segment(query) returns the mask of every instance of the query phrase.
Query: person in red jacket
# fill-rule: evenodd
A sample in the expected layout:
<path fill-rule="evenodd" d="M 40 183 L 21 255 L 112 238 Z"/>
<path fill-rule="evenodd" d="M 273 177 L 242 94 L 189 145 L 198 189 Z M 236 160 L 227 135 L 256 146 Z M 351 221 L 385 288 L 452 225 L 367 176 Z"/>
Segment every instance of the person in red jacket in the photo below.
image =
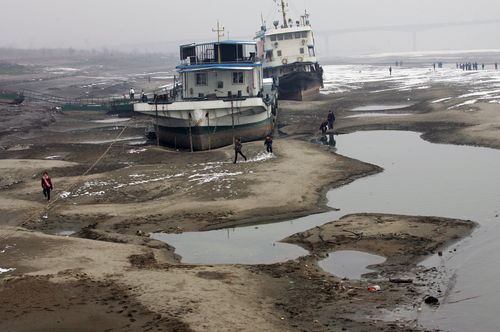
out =
<path fill-rule="evenodd" d="M 50 201 L 50 194 L 53 187 L 51 179 L 49 176 L 47 171 L 44 171 L 42 176 L 41 183 L 41 184 L 43 191 L 44 196 L 47 197 L 47 200 Z"/>

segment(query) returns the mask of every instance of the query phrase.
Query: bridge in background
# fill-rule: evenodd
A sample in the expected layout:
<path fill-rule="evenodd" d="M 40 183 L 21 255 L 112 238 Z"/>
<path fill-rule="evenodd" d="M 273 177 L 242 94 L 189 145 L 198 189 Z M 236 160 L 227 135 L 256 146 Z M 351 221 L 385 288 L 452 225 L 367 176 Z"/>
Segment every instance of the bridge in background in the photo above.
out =
<path fill-rule="evenodd" d="M 451 22 L 434 23 L 420 24 L 409 24 L 386 26 L 371 26 L 352 28 L 348 28 L 315 30 L 315 35 L 323 40 L 327 52 L 329 54 L 331 37 L 332 38 L 337 35 L 353 34 L 369 32 L 406 32 L 410 34 L 412 39 L 413 50 L 417 51 L 417 35 L 419 32 L 443 29 L 452 27 L 475 26 L 496 24 L 500 24 L 500 19 L 492 19 L 488 20 L 455 21 Z"/>

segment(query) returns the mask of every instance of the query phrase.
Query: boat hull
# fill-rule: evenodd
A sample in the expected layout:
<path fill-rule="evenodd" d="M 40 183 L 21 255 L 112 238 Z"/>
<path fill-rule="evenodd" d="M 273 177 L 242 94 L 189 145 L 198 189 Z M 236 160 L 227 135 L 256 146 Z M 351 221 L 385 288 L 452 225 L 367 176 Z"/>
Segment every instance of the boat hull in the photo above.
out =
<path fill-rule="evenodd" d="M 189 128 L 181 127 L 167 127 L 160 125 L 158 127 L 159 139 L 162 145 L 173 147 L 179 149 L 185 149 L 190 150 L 192 145 L 193 151 L 200 151 L 214 149 L 226 146 L 233 144 L 233 137 L 241 138 L 242 142 L 252 141 L 262 139 L 272 131 L 272 122 L 269 118 L 259 123 L 255 123 L 244 125 L 240 125 L 233 127 L 206 127 L 197 126 Z"/>
<path fill-rule="evenodd" d="M 171 104 L 151 104 L 141 103 L 134 105 L 135 111 L 153 117 L 153 126 L 157 127 L 157 135 L 162 145 L 183 149 L 198 151 L 213 149 L 233 144 L 234 137 L 238 137 L 244 142 L 262 139 L 272 131 L 274 123 L 274 119 L 271 106 L 264 103 L 261 98 L 253 98 L 249 100 L 234 102 L 232 108 L 230 102 L 221 100 L 213 101 L 178 102 Z"/>
<path fill-rule="evenodd" d="M 316 99 L 320 93 L 320 89 L 323 85 L 322 71 L 306 72 L 293 72 L 280 77 L 279 80 L 279 98 L 282 100 L 286 100 L 307 101 Z"/>

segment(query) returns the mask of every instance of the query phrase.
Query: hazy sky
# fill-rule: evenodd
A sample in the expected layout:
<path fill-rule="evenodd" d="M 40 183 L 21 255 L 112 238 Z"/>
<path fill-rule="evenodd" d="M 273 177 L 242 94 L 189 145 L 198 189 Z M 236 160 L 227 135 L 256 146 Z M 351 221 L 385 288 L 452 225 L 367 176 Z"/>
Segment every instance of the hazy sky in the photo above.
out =
<path fill-rule="evenodd" d="M 230 36 L 251 38 L 259 28 L 261 15 L 270 23 L 279 16 L 274 0 L 193 0 L 189 1 L 169 0 L 145 0 L 141 1 L 119 0 L 0 0 L 0 45 L 25 48 L 56 47 L 90 48 L 153 49 L 154 45 L 205 40 L 216 38 L 211 31 L 218 18 L 229 32 Z M 471 20 L 500 19 L 500 1 L 495 0 L 309 0 L 290 0 L 290 15 L 295 18 L 307 8 L 311 14 L 311 21 L 317 33 L 318 45 L 326 51 L 326 40 L 324 30 L 358 27 Z M 500 48 L 499 23 L 482 26 L 459 27 L 425 32 L 417 34 L 419 50 L 443 49 Z M 411 33 L 398 31 L 389 33 L 371 32 L 331 36 L 327 47 L 331 53 L 367 53 L 373 51 L 403 51 L 412 49 Z"/>

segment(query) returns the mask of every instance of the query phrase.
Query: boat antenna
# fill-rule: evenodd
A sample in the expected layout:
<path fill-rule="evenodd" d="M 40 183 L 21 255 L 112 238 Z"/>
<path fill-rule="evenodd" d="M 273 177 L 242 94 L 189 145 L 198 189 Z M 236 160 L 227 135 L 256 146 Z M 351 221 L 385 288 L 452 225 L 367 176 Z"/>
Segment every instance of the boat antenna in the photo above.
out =
<path fill-rule="evenodd" d="M 284 28 L 288 28 L 287 18 L 286 17 L 286 6 L 288 6 L 288 4 L 283 0 L 281 0 L 281 4 L 283 17 L 283 24 Z"/>
<path fill-rule="evenodd" d="M 217 22 L 217 29 L 213 28 L 212 31 L 217 33 L 218 54 L 218 61 L 219 65 L 221 62 L 221 53 L 220 42 L 220 38 L 224 36 L 224 34 L 225 28 L 220 26 L 220 24 L 218 20 Z"/>

